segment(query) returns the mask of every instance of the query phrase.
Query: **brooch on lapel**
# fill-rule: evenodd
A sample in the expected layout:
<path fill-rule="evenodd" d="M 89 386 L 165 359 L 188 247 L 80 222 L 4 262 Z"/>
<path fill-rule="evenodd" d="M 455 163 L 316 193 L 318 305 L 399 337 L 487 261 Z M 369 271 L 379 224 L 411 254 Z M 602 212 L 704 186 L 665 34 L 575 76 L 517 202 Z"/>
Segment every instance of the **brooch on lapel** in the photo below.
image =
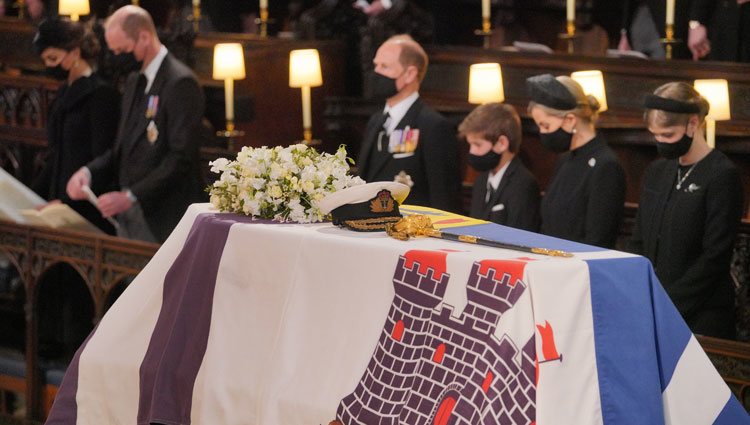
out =
<path fill-rule="evenodd" d="M 147 119 L 151 119 L 155 117 L 158 111 L 159 99 L 159 95 L 150 95 L 148 99 L 147 110 L 146 108 L 145 117 Z"/>
<path fill-rule="evenodd" d="M 419 142 L 419 137 L 420 129 L 411 129 L 408 125 L 405 129 L 395 129 L 390 135 L 388 149 L 389 153 L 411 153 L 415 151 Z"/>
<path fill-rule="evenodd" d="M 154 121 L 152 119 L 148 125 L 146 130 L 148 142 L 153 145 L 156 141 L 158 138 L 159 132 L 157 127 Z"/>
<path fill-rule="evenodd" d="M 700 186 L 695 184 L 696 183 L 692 183 L 687 187 L 686 192 L 691 193 L 698 191 L 700 188 Z"/>

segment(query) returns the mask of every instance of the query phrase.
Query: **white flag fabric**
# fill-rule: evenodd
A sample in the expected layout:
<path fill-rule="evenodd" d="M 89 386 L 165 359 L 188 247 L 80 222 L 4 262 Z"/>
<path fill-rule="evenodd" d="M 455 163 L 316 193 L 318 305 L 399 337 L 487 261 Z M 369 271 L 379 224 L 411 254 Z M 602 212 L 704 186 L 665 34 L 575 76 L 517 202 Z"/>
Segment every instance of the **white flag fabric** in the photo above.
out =
<path fill-rule="evenodd" d="M 646 259 L 489 224 L 455 227 L 449 230 L 524 245 L 569 250 L 575 257 L 566 259 L 434 239 L 396 241 L 380 233 L 357 233 L 335 228 L 329 223 L 309 225 L 282 224 L 214 212 L 208 205 L 193 205 L 159 252 L 116 302 L 82 346 L 69 367 L 47 424 L 326 424 L 335 419 L 344 424 L 722 424 L 750 424 L 750 418 L 725 385 L 663 291 Z"/>

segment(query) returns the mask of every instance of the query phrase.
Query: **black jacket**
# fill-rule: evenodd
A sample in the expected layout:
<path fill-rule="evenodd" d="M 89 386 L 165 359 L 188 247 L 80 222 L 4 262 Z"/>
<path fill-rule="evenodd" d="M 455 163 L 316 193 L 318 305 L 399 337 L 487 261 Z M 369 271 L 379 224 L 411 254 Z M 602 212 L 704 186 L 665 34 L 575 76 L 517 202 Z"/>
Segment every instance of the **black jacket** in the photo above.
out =
<path fill-rule="evenodd" d="M 382 128 L 381 112 L 374 114 L 368 122 L 358 158 L 359 175 L 368 182 L 379 181 L 394 181 L 394 177 L 403 171 L 411 177 L 414 184 L 406 201 L 407 204 L 420 205 L 455 212 L 461 211 L 460 189 L 461 185 L 459 151 L 455 128 L 441 115 L 417 98 L 395 129 L 404 129 L 408 127 L 419 130 L 419 140 L 416 150 L 410 154 L 391 154 L 387 152 L 388 138 L 384 138 L 383 150 L 378 151 L 378 135 Z"/>
<path fill-rule="evenodd" d="M 736 1 L 726 0 L 719 0 L 712 18 L 708 23 L 708 27 L 711 44 L 711 52 L 708 59 L 723 61 L 750 62 L 750 4 L 738 5 Z"/>
<path fill-rule="evenodd" d="M 87 201 L 73 201 L 67 196 L 66 185 L 72 174 L 94 158 L 104 153 L 114 144 L 118 123 L 120 99 L 116 90 L 102 81 L 95 73 L 88 77 L 82 77 L 74 81 L 70 86 L 66 83 L 61 86 L 56 99 L 51 106 L 47 126 L 48 148 L 44 167 L 32 184 L 33 190 L 47 200 L 58 199 L 69 205 L 80 214 L 106 232 L 113 234 L 114 230 L 97 209 Z M 93 191 L 102 192 L 109 189 L 104 182 L 94 182 Z"/>
<path fill-rule="evenodd" d="M 583 146 L 561 156 L 541 204 L 541 233 L 548 235 L 601 247 L 612 248 L 616 243 L 624 206 L 625 188 L 625 175 L 616 155 L 607 145 L 601 137 L 597 136 Z"/>
<path fill-rule="evenodd" d="M 656 274 L 677 308 L 694 331 L 710 335 L 726 324 L 715 323 L 712 329 L 694 329 L 693 322 L 704 311 L 715 309 L 733 310 L 734 295 L 729 273 L 733 245 L 742 214 L 742 187 L 738 171 L 727 157 L 719 151 L 714 150 L 697 164 L 683 184 L 680 191 L 676 187 L 678 165 L 676 160 L 656 160 L 645 171 L 638 212 L 630 246 L 633 252 L 647 257 L 652 261 Z"/>
<path fill-rule="evenodd" d="M 470 216 L 476 218 L 491 221 L 495 223 L 521 229 L 537 232 L 539 228 L 539 221 L 540 190 L 535 178 L 523 164 L 519 157 L 514 157 L 508 165 L 498 187 L 491 195 L 489 202 L 485 202 L 489 172 L 485 172 L 479 175 L 473 185 Z"/>
<path fill-rule="evenodd" d="M 118 189 L 130 189 L 137 198 L 151 231 L 158 240 L 163 242 L 174 228 L 190 204 L 204 200 L 202 193 L 205 185 L 200 173 L 199 152 L 201 141 L 201 121 L 204 111 L 204 96 L 195 76 L 191 70 L 171 55 L 167 53 L 148 92 L 140 103 L 132 106 L 138 77 L 136 72 L 127 79 L 122 105 L 122 115 L 116 145 L 88 165 L 94 181 L 114 181 Z M 154 118 L 146 118 L 149 96 L 158 96 L 158 108 Z M 157 139 L 149 143 L 147 127 L 153 121 L 158 133 Z"/>

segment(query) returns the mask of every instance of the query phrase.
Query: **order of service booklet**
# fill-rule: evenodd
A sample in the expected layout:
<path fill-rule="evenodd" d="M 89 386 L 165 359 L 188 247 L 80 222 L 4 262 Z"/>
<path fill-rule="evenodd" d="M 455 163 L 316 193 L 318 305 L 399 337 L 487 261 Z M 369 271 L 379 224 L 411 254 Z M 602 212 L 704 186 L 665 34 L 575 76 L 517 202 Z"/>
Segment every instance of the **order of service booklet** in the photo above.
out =
<path fill-rule="evenodd" d="M 16 223 L 48 227 L 59 229 L 67 229 L 99 233 L 103 233 L 101 230 L 75 211 L 70 206 L 61 203 L 44 206 L 47 202 L 0 167 L 0 219 L 11 221 Z"/>

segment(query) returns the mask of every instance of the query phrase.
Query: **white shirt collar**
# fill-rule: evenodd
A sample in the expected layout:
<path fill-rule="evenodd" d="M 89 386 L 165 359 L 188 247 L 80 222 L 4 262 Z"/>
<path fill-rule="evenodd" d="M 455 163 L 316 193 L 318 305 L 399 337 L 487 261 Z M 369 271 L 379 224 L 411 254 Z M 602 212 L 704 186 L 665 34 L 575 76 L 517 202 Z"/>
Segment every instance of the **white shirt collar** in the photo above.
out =
<path fill-rule="evenodd" d="M 392 107 L 386 104 L 383 113 L 388 113 L 389 117 L 384 126 L 385 129 L 388 135 L 393 131 L 419 97 L 419 92 L 415 92 Z"/>
<path fill-rule="evenodd" d="M 162 44 L 157 54 L 151 62 L 146 68 L 143 73 L 147 80 L 146 88 L 145 89 L 145 93 L 148 93 L 159 69 L 162 63 L 168 52 L 167 48 Z"/>
<path fill-rule="evenodd" d="M 492 191 L 497 190 L 498 187 L 511 161 L 508 161 L 498 172 L 494 173 L 490 172 L 487 180 L 488 188 L 485 198 L 485 202 L 488 202 L 492 192 L 488 189 L 491 187 Z"/>

